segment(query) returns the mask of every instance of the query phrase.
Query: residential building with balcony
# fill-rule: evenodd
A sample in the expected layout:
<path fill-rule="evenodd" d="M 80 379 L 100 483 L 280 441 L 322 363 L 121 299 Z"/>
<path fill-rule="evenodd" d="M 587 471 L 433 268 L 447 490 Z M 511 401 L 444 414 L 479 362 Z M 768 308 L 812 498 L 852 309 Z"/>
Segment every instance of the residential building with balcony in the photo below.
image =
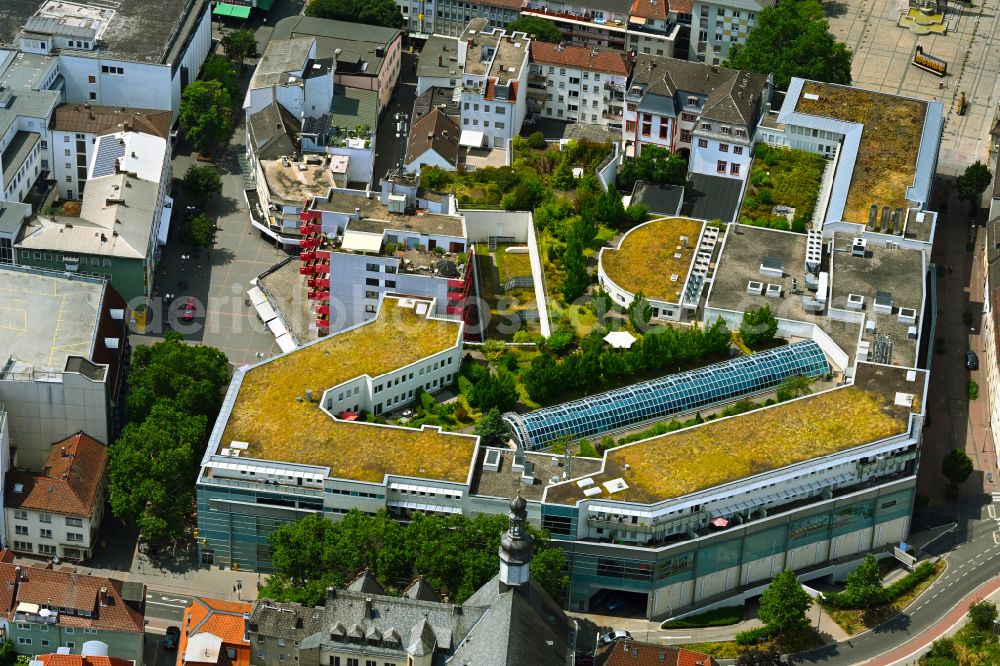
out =
<path fill-rule="evenodd" d="M 250 604 L 236 601 L 228 601 L 205 597 L 193 597 L 190 605 L 184 611 L 177 652 L 176 666 L 204 665 L 221 666 L 249 666 L 251 645 L 248 636 Z"/>
<path fill-rule="evenodd" d="M 153 4 L 139 0 L 120 0 L 114 3 L 81 1 L 68 3 L 57 0 L 7 0 L 0 11 L 0 45 L 6 44 L 27 54 L 50 55 L 57 60 L 67 103 L 168 110 L 176 117 L 182 90 L 196 79 L 211 47 L 211 3 L 204 0 L 167 0 Z"/>
<path fill-rule="evenodd" d="M 470 22 L 459 40 L 457 61 L 464 64 L 461 79 L 461 145 L 471 147 L 504 148 L 520 130 L 527 111 L 527 90 L 530 38 L 522 33 L 507 34 L 501 28 L 489 26 L 485 19 L 477 19 Z"/>
<path fill-rule="evenodd" d="M 626 36 L 631 0 L 574 0 L 570 2 L 559 2 L 555 0 L 529 0 L 522 6 L 521 15 L 538 17 L 553 22 L 570 44 L 624 50 L 627 42 Z"/>
<path fill-rule="evenodd" d="M 55 108 L 65 97 L 64 82 L 59 73 L 56 57 L 0 49 L 0 201 L 24 202 L 33 186 L 39 179 L 44 180 L 51 169 L 49 123 Z"/>
<path fill-rule="evenodd" d="M 622 124 L 625 92 L 629 69 L 626 55 L 620 51 L 561 44 L 553 44 L 535 41 L 531 48 L 531 62 L 528 80 L 528 110 L 549 118 L 604 126 L 610 129 L 620 129 Z"/>
<path fill-rule="evenodd" d="M 12 641 L 20 654 L 31 656 L 45 655 L 64 648 L 72 655 L 88 654 L 87 646 L 93 642 L 102 642 L 109 656 L 138 663 L 142 661 L 146 588 L 142 583 L 129 583 L 96 575 L 77 573 L 68 566 L 53 570 L 51 563 L 47 566 L 22 566 L 0 561 L 0 581 L 9 592 L 4 598 L 2 609 L 7 628 L 6 638 Z"/>
<path fill-rule="evenodd" d="M 81 199 L 86 185 L 88 167 L 93 160 L 98 137 L 116 132 L 134 130 L 169 141 L 172 115 L 169 111 L 93 105 L 89 103 L 71 104 L 64 103 L 55 108 L 49 125 L 51 149 L 51 157 L 48 168 L 60 197 L 68 200 Z"/>
<path fill-rule="evenodd" d="M 688 52 L 692 7 L 691 0 L 634 0 L 630 8 L 628 22 L 626 50 L 634 54 L 640 54 L 684 58 Z"/>
<path fill-rule="evenodd" d="M 416 94 L 419 98 L 432 88 L 442 88 L 452 90 L 457 88 L 461 79 L 461 73 L 465 63 L 458 60 L 458 38 L 439 35 L 433 35 L 428 38 L 420 52 L 416 67 L 417 83 Z"/>
<path fill-rule="evenodd" d="M 42 470 L 50 456 L 53 444 L 76 432 L 86 432 L 99 441 L 113 441 L 123 415 L 122 390 L 130 354 L 127 332 L 130 313 L 121 297 L 104 279 L 4 265 L 0 270 L 0 279 L 7 289 L 20 295 L 8 303 L 8 312 L 20 325 L 16 327 L 0 327 L 0 345 L 5 355 L 0 368 L 0 402 L 6 411 L 13 461 L 18 469 Z"/>
<path fill-rule="evenodd" d="M 14 552 L 71 560 L 86 560 L 91 556 L 105 507 L 107 446 L 82 433 L 78 433 L 54 444 L 44 468 L 38 473 L 15 471 L 8 474 L 6 480 L 5 524 L 11 528 L 6 541 Z"/>
<path fill-rule="evenodd" d="M 478 0 L 474 2 L 462 2 L 455 0 L 396 0 L 404 19 L 408 24 L 408 34 L 411 39 L 430 39 L 438 35 L 457 37 L 461 35 L 470 21 L 477 18 L 485 19 L 494 25 L 504 28 L 509 23 L 519 18 L 523 0 Z"/>
<path fill-rule="evenodd" d="M 627 155 L 639 155 L 644 145 L 652 144 L 686 155 L 690 173 L 739 179 L 745 179 L 748 174 L 756 128 L 765 111 L 771 93 L 772 79 L 768 76 L 674 59 L 639 55 L 635 62 L 625 101 L 625 121 L 623 135 Z"/>
<path fill-rule="evenodd" d="M 730 48 L 734 44 L 743 44 L 756 23 L 757 17 L 761 10 L 774 4 L 771 0 L 724 0 L 720 2 L 712 0 L 693 0 L 691 7 L 691 17 L 689 60 L 717 66 L 728 57 Z"/>
<path fill-rule="evenodd" d="M 318 59 L 317 54 L 317 37 L 308 36 L 283 39 L 271 39 L 268 44 L 254 71 L 243 103 L 244 115 L 248 119 L 274 102 L 279 104 L 300 122 L 305 118 L 317 118 L 328 112 L 334 96 L 335 58 Z"/>
<path fill-rule="evenodd" d="M 162 137 L 130 129 L 103 135 L 97 139 L 87 174 L 87 186 L 76 216 L 61 208 L 51 214 L 40 214 L 24 226 L 20 240 L 15 247 L 18 263 L 41 268 L 102 276 L 111 283 L 134 311 L 141 310 L 151 296 L 155 272 L 163 245 L 167 242 L 173 202 L 168 195 L 173 183 L 169 143 Z"/>

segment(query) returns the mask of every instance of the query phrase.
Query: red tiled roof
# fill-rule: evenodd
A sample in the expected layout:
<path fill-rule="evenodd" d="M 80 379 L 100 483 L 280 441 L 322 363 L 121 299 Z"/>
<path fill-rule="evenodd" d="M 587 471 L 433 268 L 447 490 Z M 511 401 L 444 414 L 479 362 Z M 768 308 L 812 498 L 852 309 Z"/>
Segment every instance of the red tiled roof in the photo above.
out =
<path fill-rule="evenodd" d="M 59 626 L 94 628 L 110 631 L 139 632 L 144 631 L 144 619 L 141 613 L 124 601 L 121 595 L 122 581 L 99 576 L 85 575 L 44 567 L 21 567 L 23 580 L 17 580 L 17 567 L 12 563 L 0 562 L 0 606 L 4 615 L 12 619 L 17 606 L 21 601 L 57 609 L 62 608 L 91 612 L 91 617 L 60 613 L 58 619 Z M 101 588 L 106 588 L 107 605 L 100 605 Z"/>
<path fill-rule="evenodd" d="M 693 10 L 693 0 L 671 0 L 670 5 L 670 10 L 677 14 L 691 14 Z"/>
<path fill-rule="evenodd" d="M 11 472 L 7 474 L 6 506 L 80 517 L 90 517 L 95 503 L 100 499 L 106 469 L 107 446 L 82 433 L 78 433 L 52 446 L 44 471 L 40 473 Z M 18 483 L 22 489 L 19 493 L 13 490 Z"/>
<path fill-rule="evenodd" d="M 184 661 L 184 655 L 189 638 L 202 633 L 210 633 L 220 638 L 225 646 L 236 649 L 236 657 L 233 661 L 227 657 L 225 651 L 220 651 L 219 664 L 226 666 L 249 666 L 249 642 L 244 640 L 246 631 L 244 616 L 252 611 L 251 603 L 236 602 L 196 596 L 189 607 L 185 609 L 180 640 L 178 648 L 178 666 L 193 666 L 204 662 Z"/>
<path fill-rule="evenodd" d="M 531 44 L 531 60 L 537 63 L 551 65 L 567 66 L 594 71 L 611 73 L 626 76 L 628 72 L 625 54 L 621 51 L 610 49 L 596 50 L 589 47 L 561 44 L 559 45 L 536 41 Z"/>
<path fill-rule="evenodd" d="M 631 16 L 637 16 L 649 20 L 661 20 L 665 21 L 667 18 L 667 0 L 634 0 L 630 11 Z"/>
<path fill-rule="evenodd" d="M 598 651 L 595 657 L 595 666 L 718 666 L 717 662 L 708 655 L 681 648 L 619 639 L 609 646 Z"/>
<path fill-rule="evenodd" d="M 76 654 L 46 654 L 33 658 L 40 661 L 47 666 L 134 666 L 134 661 L 116 657 L 100 656 L 84 656 Z"/>

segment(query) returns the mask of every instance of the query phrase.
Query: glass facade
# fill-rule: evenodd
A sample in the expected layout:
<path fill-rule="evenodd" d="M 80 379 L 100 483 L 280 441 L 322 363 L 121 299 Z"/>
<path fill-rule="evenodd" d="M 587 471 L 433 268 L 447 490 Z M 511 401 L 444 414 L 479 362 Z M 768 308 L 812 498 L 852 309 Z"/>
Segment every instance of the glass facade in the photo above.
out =
<path fill-rule="evenodd" d="M 789 345 L 711 365 L 699 369 L 663 377 L 520 415 L 511 412 L 504 415 L 521 446 L 529 450 L 538 449 L 565 436 L 579 438 L 615 430 L 649 420 L 685 412 L 776 387 L 787 377 L 798 375 L 818 377 L 830 371 L 825 355 L 818 344 L 810 340 Z"/>

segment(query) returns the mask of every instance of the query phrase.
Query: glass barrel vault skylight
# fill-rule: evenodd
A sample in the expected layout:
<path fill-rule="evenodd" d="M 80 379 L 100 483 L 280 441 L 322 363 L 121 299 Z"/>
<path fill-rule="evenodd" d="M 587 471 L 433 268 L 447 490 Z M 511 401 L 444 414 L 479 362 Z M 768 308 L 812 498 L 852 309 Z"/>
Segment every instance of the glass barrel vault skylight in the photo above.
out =
<path fill-rule="evenodd" d="M 503 419 L 510 425 L 519 446 L 529 450 L 538 449 L 565 436 L 579 438 L 621 429 L 633 424 L 685 412 L 776 387 L 787 377 L 798 375 L 816 377 L 827 374 L 829 367 L 824 353 L 817 343 L 811 340 L 796 343 L 710 365 L 706 367 L 639 383 L 520 415 L 512 412 L 504 414 Z"/>

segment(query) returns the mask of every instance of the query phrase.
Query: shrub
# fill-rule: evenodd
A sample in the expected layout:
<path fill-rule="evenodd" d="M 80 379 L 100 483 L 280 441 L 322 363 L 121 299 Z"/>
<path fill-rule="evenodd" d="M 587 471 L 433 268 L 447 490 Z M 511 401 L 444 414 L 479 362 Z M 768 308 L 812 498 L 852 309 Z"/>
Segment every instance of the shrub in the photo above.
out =
<path fill-rule="evenodd" d="M 557 355 L 561 355 L 574 343 L 574 330 L 568 327 L 561 327 L 548 338 L 546 342 L 547 348 Z"/>
<path fill-rule="evenodd" d="M 527 143 L 530 148 L 537 150 L 544 150 L 547 146 L 543 133 L 538 130 L 527 137 Z"/>
<path fill-rule="evenodd" d="M 744 646 L 761 644 L 771 639 L 777 633 L 775 629 L 767 626 L 761 626 L 742 631 L 736 634 L 735 639 L 736 643 Z"/>
<path fill-rule="evenodd" d="M 471 381 L 468 378 L 461 374 L 458 374 L 457 381 L 458 389 L 461 394 L 468 394 L 471 389 L 473 385 Z"/>
<path fill-rule="evenodd" d="M 471 360 L 467 360 L 462 363 L 460 371 L 461 375 L 464 375 L 473 385 L 489 374 L 489 371 L 487 367 L 481 364 Z"/>
<path fill-rule="evenodd" d="M 437 404 L 433 396 L 422 389 L 418 389 L 418 396 L 419 402 L 424 411 L 429 414 L 433 412 Z"/>
<path fill-rule="evenodd" d="M 745 344 L 749 347 L 753 347 L 769 340 L 775 336 L 777 329 L 777 322 L 768 305 L 764 305 L 754 310 L 749 310 L 744 313 L 740 327 L 740 333 Z"/>
<path fill-rule="evenodd" d="M 979 392 L 979 387 L 977 382 L 973 381 L 968 382 L 967 390 L 968 396 L 970 400 L 974 400 L 978 398 Z"/>
<path fill-rule="evenodd" d="M 489 339 L 482 345 L 482 350 L 487 360 L 492 363 L 496 363 L 507 350 L 506 346 L 501 340 L 495 339 Z"/>

